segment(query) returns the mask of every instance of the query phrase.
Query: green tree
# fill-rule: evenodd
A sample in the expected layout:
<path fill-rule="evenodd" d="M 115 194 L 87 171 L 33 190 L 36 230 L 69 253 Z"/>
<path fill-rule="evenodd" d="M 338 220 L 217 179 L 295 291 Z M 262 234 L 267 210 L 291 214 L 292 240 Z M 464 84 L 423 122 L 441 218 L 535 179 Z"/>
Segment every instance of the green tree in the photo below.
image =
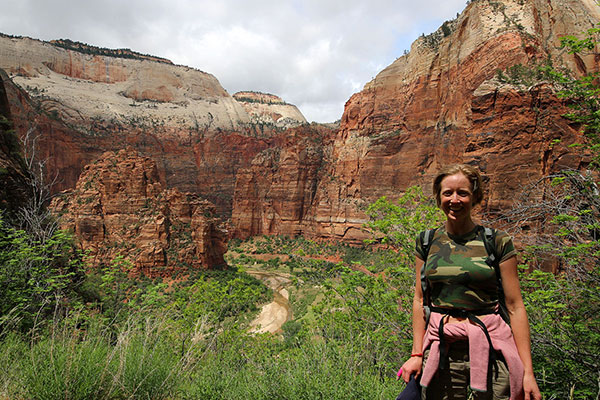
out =
<path fill-rule="evenodd" d="M 390 375 L 399 367 L 410 350 L 412 342 L 412 301 L 415 283 L 414 254 L 415 239 L 418 232 L 438 225 L 442 220 L 442 214 L 433 201 L 424 195 L 420 187 L 411 187 L 394 203 L 383 196 L 368 208 L 367 213 L 372 220 L 366 224 L 376 239 L 368 241 L 376 247 L 385 247 L 384 251 L 377 252 L 377 257 L 372 265 L 363 265 L 359 262 L 338 265 L 336 277 L 325 283 L 326 293 L 325 298 L 316 309 L 322 336 L 333 346 L 343 347 L 362 361 L 354 366 L 354 373 L 360 373 L 363 369 L 374 368 L 381 377 Z"/>
<path fill-rule="evenodd" d="M 71 302 L 76 302 L 79 297 L 77 291 L 83 275 L 81 258 L 74 246 L 71 237 L 63 231 L 55 231 L 52 236 L 43 242 L 32 238 L 28 233 L 8 225 L 0 214 L 0 288 L 0 330 L 12 327 L 25 331 L 33 327 L 36 321 L 40 323 L 58 312 L 62 314 Z"/>

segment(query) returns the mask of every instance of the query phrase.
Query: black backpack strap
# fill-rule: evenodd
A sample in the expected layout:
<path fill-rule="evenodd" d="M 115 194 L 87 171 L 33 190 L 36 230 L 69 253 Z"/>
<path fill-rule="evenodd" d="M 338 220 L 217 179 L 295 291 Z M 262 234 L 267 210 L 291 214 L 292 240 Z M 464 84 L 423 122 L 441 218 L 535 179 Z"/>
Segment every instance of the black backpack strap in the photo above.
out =
<path fill-rule="evenodd" d="M 420 232 L 419 237 L 424 257 L 423 264 L 420 271 L 420 279 L 423 298 L 423 306 L 426 323 L 426 325 L 429 321 L 430 313 L 431 313 L 430 306 L 430 292 L 425 273 L 425 269 L 430 248 L 433 241 L 436 230 L 435 228 Z"/>
<path fill-rule="evenodd" d="M 497 293 L 499 304 L 499 313 L 504 320 L 508 323 L 510 319 L 507 311 L 504 293 L 502 283 L 502 278 L 500 268 L 500 258 L 497 251 L 496 242 L 496 236 L 497 232 L 495 229 L 487 227 L 480 227 L 479 233 L 480 237 L 484 244 L 488 256 L 485 262 L 491 267 L 494 267 L 497 285 Z"/>

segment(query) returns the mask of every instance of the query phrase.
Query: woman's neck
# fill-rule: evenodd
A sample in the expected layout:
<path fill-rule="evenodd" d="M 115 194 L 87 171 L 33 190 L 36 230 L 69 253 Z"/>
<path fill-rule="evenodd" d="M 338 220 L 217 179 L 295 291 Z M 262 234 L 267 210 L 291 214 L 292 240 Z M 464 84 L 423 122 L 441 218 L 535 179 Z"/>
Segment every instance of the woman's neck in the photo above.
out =
<path fill-rule="evenodd" d="M 445 228 L 447 233 L 458 236 L 463 235 L 472 231 L 477 226 L 470 218 L 467 220 L 446 220 Z"/>

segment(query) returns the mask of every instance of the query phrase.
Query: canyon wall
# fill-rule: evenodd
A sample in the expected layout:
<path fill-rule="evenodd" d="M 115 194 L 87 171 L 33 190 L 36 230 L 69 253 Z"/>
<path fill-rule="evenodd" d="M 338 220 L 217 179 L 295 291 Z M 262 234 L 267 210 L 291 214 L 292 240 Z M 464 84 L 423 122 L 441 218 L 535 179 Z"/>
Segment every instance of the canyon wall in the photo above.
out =
<path fill-rule="evenodd" d="M 18 136 L 13 127 L 13 122 L 10 110 L 5 83 L 10 86 L 11 83 L 4 71 L 0 70 L 0 210 L 6 211 L 10 216 L 14 216 L 20 206 L 24 204 L 30 194 L 27 167 L 21 151 L 20 141 Z"/>
<path fill-rule="evenodd" d="M 286 128 L 296 127 L 308 123 L 296 106 L 285 102 L 279 97 L 275 95 L 249 91 L 235 93 L 233 96 L 244 108 L 250 116 L 253 123 L 260 124 L 273 125 L 280 128 Z"/>
<path fill-rule="evenodd" d="M 11 84 L 5 87 L 14 126 L 21 135 L 31 131 L 37 138 L 39 156 L 48 158 L 50 173 L 59 176 L 55 191 L 73 188 L 85 166 L 109 150 L 129 149 L 156 161 L 156 177 L 163 187 L 196 194 L 214 203 L 218 214 L 230 219 L 230 233 L 236 237 L 269 234 L 304 235 L 308 237 L 359 243 L 369 234 L 361 228 L 366 219 L 364 208 L 381 196 L 397 199 L 408 186 L 419 184 L 429 193 L 431 179 L 442 165 L 461 161 L 478 166 L 484 174 L 486 195 L 480 211 L 493 212 L 509 208 L 521 187 L 543 175 L 564 168 L 586 169 L 590 158 L 569 146 L 582 140 L 580 127 L 561 116 L 569 110 L 552 85 L 542 80 L 527 81 L 506 73 L 507 69 L 522 73 L 550 61 L 557 67 L 565 67 L 580 75 L 598 70 L 598 50 L 579 56 L 560 49 L 560 37 L 569 34 L 578 35 L 600 21 L 600 8 L 591 0 L 475 0 L 454 20 L 445 22 L 437 31 L 417 39 L 408 53 L 398 58 L 348 100 L 339 126 L 308 124 L 294 106 L 273 95 L 242 91 L 231 97 L 212 75 L 155 57 L 121 51 L 92 48 L 86 50 L 23 38 L 0 35 L 0 68 L 7 69 Z"/>
<path fill-rule="evenodd" d="M 39 159 L 47 159 L 48 176 L 60 176 L 53 188 L 55 192 L 74 187 L 83 167 L 107 151 L 116 151 L 128 146 L 156 161 L 165 184 L 183 191 L 196 193 L 214 203 L 221 215 L 230 216 L 232 207 L 235 175 L 239 167 L 248 166 L 254 156 L 268 146 L 268 138 L 291 125 L 302 125 L 307 121 L 294 106 L 285 104 L 282 100 L 261 105 L 260 109 L 246 111 L 247 104 L 239 102 L 227 93 L 213 75 L 189 67 L 176 65 L 165 59 L 136 53 L 126 49 L 110 50 L 69 41 L 46 42 L 24 37 L 13 37 L 0 34 L 0 69 L 4 69 L 13 83 L 7 95 L 17 131 L 22 137 L 29 132 L 37 138 Z M 266 125 L 262 120 L 267 116 L 274 122 Z"/>
<path fill-rule="evenodd" d="M 471 2 L 455 20 L 446 22 L 439 30 L 414 42 L 409 53 L 399 58 L 382 71 L 346 104 L 339 131 L 332 144 L 329 157 L 310 204 L 302 203 L 303 215 L 290 222 L 276 207 L 286 198 L 276 188 L 276 183 L 293 179 L 297 171 L 291 171 L 287 163 L 274 169 L 271 162 L 258 162 L 239 174 L 237 192 L 243 189 L 244 204 L 257 204 L 254 208 L 234 207 L 235 232 L 241 235 L 273 232 L 266 220 L 279 222 L 278 232 L 291 232 L 330 239 L 358 242 L 367 236 L 361 227 L 366 220 L 364 206 L 382 196 L 397 199 L 408 186 L 418 184 L 431 191 L 430 183 L 438 168 L 449 163 L 462 162 L 477 165 L 485 176 L 486 194 L 481 211 L 492 212 L 508 208 L 522 186 L 550 172 L 565 168 L 585 169 L 590 160 L 568 146 L 582 139 L 578 126 L 561 116 L 569 110 L 550 85 L 541 81 L 526 85 L 515 82 L 504 82 L 498 78 L 498 72 L 519 64 L 526 68 L 535 68 L 550 59 L 557 66 L 565 66 L 579 74 L 598 71 L 598 59 L 594 54 L 582 57 L 568 54 L 559 47 L 559 37 L 568 34 L 578 35 L 600 21 L 599 7 L 589 0 L 546 0 L 493 2 L 481 0 Z"/>
<path fill-rule="evenodd" d="M 142 273 L 148 276 L 169 276 L 178 270 L 186 271 L 188 267 L 197 268 L 213 268 L 225 264 L 224 257 L 228 235 L 216 215 L 216 209 L 212 204 L 189 193 L 183 193 L 175 189 L 165 189 L 158 172 L 157 164 L 149 158 L 140 156 L 132 149 L 125 149 L 118 152 L 108 152 L 93 163 L 85 167 L 74 189 L 66 191 L 54 198 L 51 207 L 60 217 L 61 228 L 74 232 L 81 249 L 86 252 L 91 266 L 107 265 L 119 255 L 130 261 L 133 267 L 133 273 Z"/>

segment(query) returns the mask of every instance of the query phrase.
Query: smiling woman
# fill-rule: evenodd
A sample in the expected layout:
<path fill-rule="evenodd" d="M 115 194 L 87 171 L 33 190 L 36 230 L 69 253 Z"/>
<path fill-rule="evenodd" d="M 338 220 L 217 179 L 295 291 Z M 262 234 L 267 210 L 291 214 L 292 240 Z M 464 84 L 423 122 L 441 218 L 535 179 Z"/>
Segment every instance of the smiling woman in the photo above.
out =
<path fill-rule="evenodd" d="M 482 178 L 476 168 L 468 165 L 458 164 L 443 168 L 433 181 L 433 190 L 438 205 L 446 215 L 446 222 L 441 228 L 422 232 L 417 239 L 415 268 L 417 277 L 413 302 L 413 347 L 411 356 L 402 367 L 400 375 L 407 383 L 412 374 L 420 378 L 422 399 L 467 399 L 471 391 L 474 399 L 542 399 L 534 376 L 531 356 L 529 325 L 518 282 L 516 252 L 511 239 L 506 233 L 477 225 L 472 218 L 472 208 L 483 200 Z"/>
<path fill-rule="evenodd" d="M 475 169 L 460 165 L 453 165 L 440 172 L 434 181 L 433 188 L 436 198 L 436 202 L 445 214 L 449 225 L 449 232 L 456 234 L 463 234 L 472 230 L 476 226 L 471 218 L 471 208 L 481 202 L 483 196 L 480 173 Z"/>

